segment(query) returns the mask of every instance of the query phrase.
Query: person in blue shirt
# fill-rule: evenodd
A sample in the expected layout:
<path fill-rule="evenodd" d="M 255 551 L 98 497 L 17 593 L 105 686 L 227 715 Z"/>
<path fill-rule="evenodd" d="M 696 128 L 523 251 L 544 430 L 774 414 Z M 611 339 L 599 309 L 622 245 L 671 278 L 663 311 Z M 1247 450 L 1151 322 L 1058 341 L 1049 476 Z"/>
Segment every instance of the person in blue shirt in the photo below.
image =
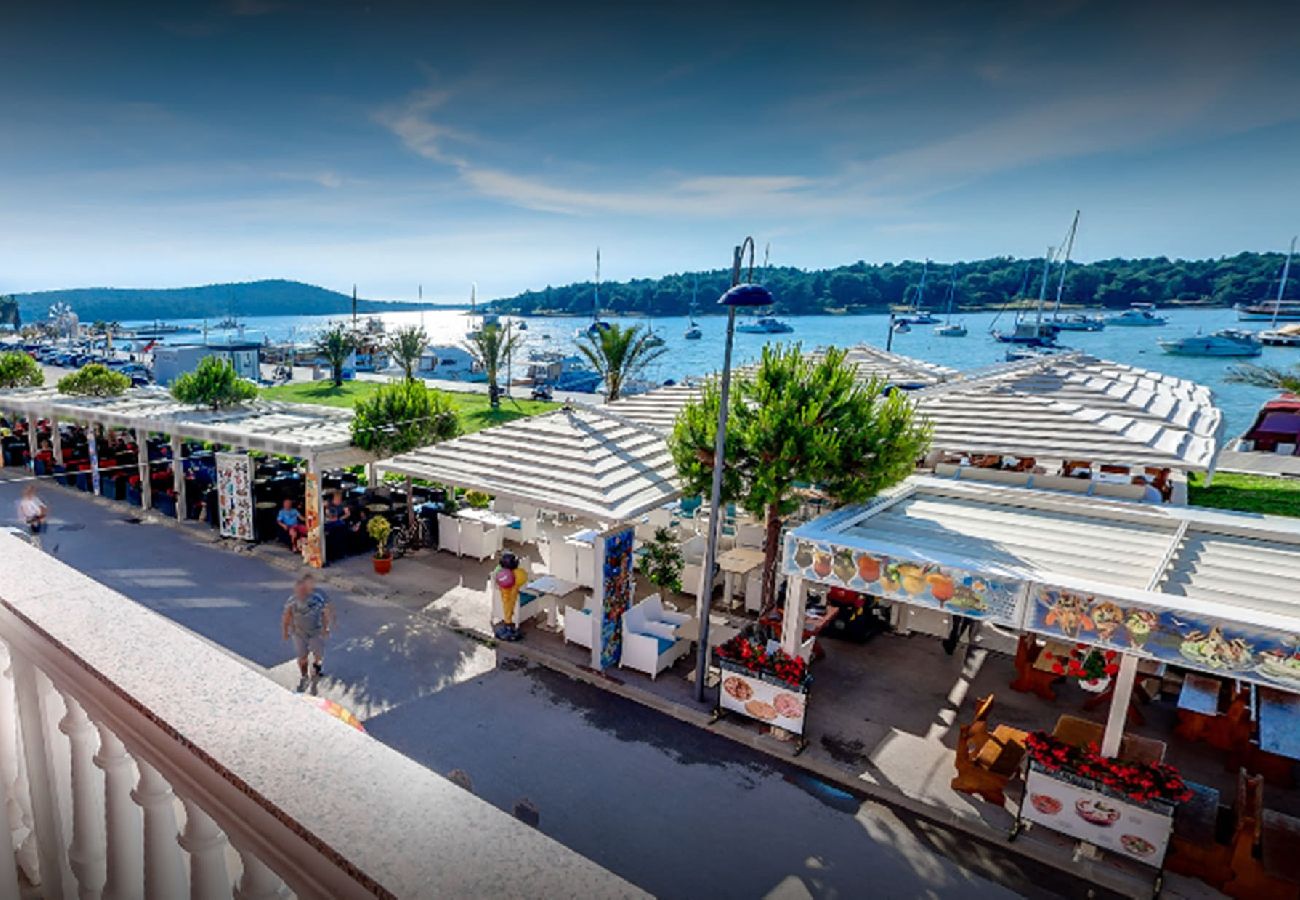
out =
<path fill-rule="evenodd" d="M 306 525 L 302 521 L 301 515 L 295 506 L 291 498 L 284 498 L 283 507 L 278 511 L 277 518 L 278 525 L 288 536 L 291 548 L 295 552 L 299 551 L 300 543 L 307 533 Z"/>

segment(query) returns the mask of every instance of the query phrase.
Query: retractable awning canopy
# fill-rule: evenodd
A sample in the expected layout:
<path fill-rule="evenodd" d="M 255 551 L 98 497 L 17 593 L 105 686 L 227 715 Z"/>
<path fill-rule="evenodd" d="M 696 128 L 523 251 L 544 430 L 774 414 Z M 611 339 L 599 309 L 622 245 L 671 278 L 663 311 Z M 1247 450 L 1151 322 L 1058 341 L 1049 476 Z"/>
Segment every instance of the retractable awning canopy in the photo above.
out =
<path fill-rule="evenodd" d="M 126 428 L 235 446 L 245 449 L 312 459 L 323 465 L 351 465 L 371 461 L 374 456 L 351 445 L 351 409 L 264 401 L 255 401 L 222 410 L 201 409 L 176 402 L 164 391 L 153 389 L 134 389 L 115 397 L 100 398 L 67 396 L 50 387 L 0 393 L 0 408 L 40 418 L 98 424 L 111 428 Z"/>
<path fill-rule="evenodd" d="M 528 505 L 609 523 L 633 519 L 680 496 L 673 464 L 662 433 L 595 408 L 561 410 L 505 424 L 406 453 L 377 463 L 380 470 L 476 490 Z"/>
<path fill-rule="evenodd" d="M 841 509 L 791 531 L 786 540 L 784 567 L 788 574 L 1037 632 L 1300 691 L 1300 601 L 1293 590 L 1300 577 L 1300 522 L 1288 518 L 1255 516 L 1181 507 L 1155 507 L 1019 488 L 969 484 L 916 476 L 869 504 Z"/>

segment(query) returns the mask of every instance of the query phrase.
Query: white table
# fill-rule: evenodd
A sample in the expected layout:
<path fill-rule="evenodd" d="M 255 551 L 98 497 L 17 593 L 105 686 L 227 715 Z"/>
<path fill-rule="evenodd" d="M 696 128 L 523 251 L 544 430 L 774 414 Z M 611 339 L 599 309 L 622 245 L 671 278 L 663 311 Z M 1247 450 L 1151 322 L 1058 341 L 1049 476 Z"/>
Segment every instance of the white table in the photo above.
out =
<path fill-rule="evenodd" d="M 600 533 L 597 529 L 585 529 L 566 536 L 565 542 L 573 545 L 590 547 L 594 544 L 596 539 Z"/>
<path fill-rule="evenodd" d="M 719 555 L 717 562 L 718 566 L 724 574 L 724 590 L 723 599 L 729 610 L 734 604 L 733 592 L 734 578 L 737 574 L 745 578 L 751 572 L 762 565 L 765 559 L 765 554 L 760 548 L 738 547 Z"/>
<path fill-rule="evenodd" d="M 493 527 L 510 527 L 521 521 L 519 517 L 486 509 L 466 508 L 457 511 L 456 517 L 465 520 L 475 521 Z"/>
<path fill-rule="evenodd" d="M 561 626 L 559 619 L 559 607 L 567 596 L 580 589 L 581 585 L 547 574 L 535 578 L 523 586 L 521 590 L 538 596 L 534 602 L 545 605 L 547 613 L 547 626 L 557 631 Z"/>

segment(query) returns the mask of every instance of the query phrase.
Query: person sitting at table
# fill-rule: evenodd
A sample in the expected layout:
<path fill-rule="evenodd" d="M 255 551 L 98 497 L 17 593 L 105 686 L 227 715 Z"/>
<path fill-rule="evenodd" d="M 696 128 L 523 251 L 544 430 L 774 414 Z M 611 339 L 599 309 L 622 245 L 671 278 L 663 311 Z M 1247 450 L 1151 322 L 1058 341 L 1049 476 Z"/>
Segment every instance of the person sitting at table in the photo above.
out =
<path fill-rule="evenodd" d="M 1143 476 L 1132 476 L 1131 483 L 1135 485 L 1139 485 L 1144 487 L 1143 502 L 1159 504 L 1164 502 L 1164 497 L 1160 490 L 1151 483 Z"/>
<path fill-rule="evenodd" d="M 343 501 L 343 495 L 341 491 L 334 491 L 325 506 L 325 519 L 326 525 L 340 526 L 346 525 L 349 512 Z"/>
<path fill-rule="evenodd" d="M 283 501 L 282 507 L 277 514 L 277 523 L 283 535 L 287 538 L 293 552 L 299 552 L 301 540 L 307 535 L 307 527 L 302 521 L 301 515 L 291 498 L 286 497 Z"/>

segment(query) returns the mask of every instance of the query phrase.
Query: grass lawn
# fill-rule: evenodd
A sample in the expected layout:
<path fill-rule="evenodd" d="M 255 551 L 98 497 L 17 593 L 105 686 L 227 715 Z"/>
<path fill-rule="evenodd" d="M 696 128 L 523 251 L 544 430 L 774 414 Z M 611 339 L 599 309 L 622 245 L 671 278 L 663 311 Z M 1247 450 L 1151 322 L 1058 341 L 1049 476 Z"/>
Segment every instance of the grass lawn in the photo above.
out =
<path fill-rule="evenodd" d="M 560 408 L 558 403 L 503 398 L 500 409 L 494 411 L 490 409 L 487 395 L 467 392 L 445 392 L 450 398 L 461 419 L 462 431 L 467 434 L 490 426 Z M 264 389 L 260 395 L 268 399 L 290 402 L 318 404 L 351 408 L 357 400 L 374 392 L 380 386 L 380 382 L 366 381 L 350 381 L 337 388 L 327 379 L 322 381 L 292 383 Z"/>
<path fill-rule="evenodd" d="M 1254 513 L 1293 516 L 1300 516 L 1300 479 L 1226 473 L 1215 473 L 1211 487 L 1204 487 L 1203 476 L 1194 473 L 1189 480 L 1189 505 Z"/>

